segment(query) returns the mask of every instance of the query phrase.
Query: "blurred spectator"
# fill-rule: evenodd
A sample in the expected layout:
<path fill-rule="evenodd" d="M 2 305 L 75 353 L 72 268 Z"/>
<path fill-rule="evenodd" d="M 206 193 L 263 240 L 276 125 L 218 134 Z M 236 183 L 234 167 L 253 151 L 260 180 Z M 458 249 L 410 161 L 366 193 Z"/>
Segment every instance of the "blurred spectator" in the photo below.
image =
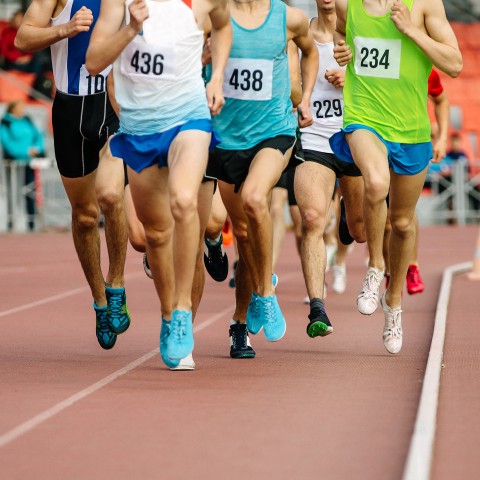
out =
<path fill-rule="evenodd" d="M 10 174 L 12 168 L 15 168 L 14 162 L 20 162 L 25 163 L 25 170 L 24 185 L 32 186 L 33 193 L 26 196 L 26 207 L 28 218 L 28 229 L 32 232 L 35 228 L 35 216 L 36 210 L 35 206 L 34 185 L 35 181 L 34 170 L 28 165 L 28 161 L 33 158 L 44 156 L 44 139 L 42 134 L 25 112 L 25 106 L 23 102 L 19 100 L 8 104 L 6 112 L 0 122 L 0 143 L 3 150 L 3 155 L 5 160 L 10 163 Z M 9 194 L 8 211 L 8 229 L 12 230 L 12 207 Z"/>
<path fill-rule="evenodd" d="M 17 32 L 24 16 L 24 10 L 18 10 L 11 16 L 10 23 L 0 34 L 0 57 L 2 57 L 4 70 L 13 70 L 35 74 L 35 78 L 33 88 L 40 91 L 47 96 L 51 96 L 52 86 L 52 80 L 46 73 L 52 71 L 50 49 L 45 49 L 35 53 L 29 53 L 23 52 L 16 48 L 14 43 Z"/>

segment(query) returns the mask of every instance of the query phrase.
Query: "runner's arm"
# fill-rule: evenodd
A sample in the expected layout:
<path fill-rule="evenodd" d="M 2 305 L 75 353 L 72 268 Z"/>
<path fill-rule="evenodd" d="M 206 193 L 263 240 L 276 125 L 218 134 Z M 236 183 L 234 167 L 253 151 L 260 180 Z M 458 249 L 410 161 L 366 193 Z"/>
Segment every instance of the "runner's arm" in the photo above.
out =
<path fill-rule="evenodd" d="M 301 102 L 302 96 L 301 76 L 300 71 L 300 63 L 298 53 L 298 49 L 296 45 L 293 41 L 289 41 L 287 45 L 291 87 L 291 93 L 290 97 L 294 108 Z"/>
<path fill-rule="evenodd" d="M 434 155 L 432 162 L 437 163 L 441 161 L 446 155 L 446 149 L 448 138 L 449 117 L 450 111 L 450 107 L 447 95 L 444 90 L 442 93 L 437 96 L 430 96 L 430 98 L 433 102 L 436 121 L 438 126 L 438 136 L 433 143 Z"/>
<path fill-rule="evenodd" d="M 460 73 L 463 67 L 462 56 L 458 46 L 458 42 L 446 16 L 442 0 L 421 0 L 420 4 L 423 9 L 424 21 L 426 32 L 416 26 L 412 23 L 410 13 L 405 5 L 400 0 L 396 0 L 392 8 L 391 18 L 398 30 L 413 41 L 427 56 L 435 66 L 452 77 L 457 77 Z"/>
<path fill-rule="evenodd" d="M 144 0 L 134 0 L 129 4 L 130 18 L 130 22 L 126 25 L 122 26 L 125 15 L 125 4 L 124 0 L 102 0 L 100 13 L 91 37 L 88 49 L 86 55 L 86 67 L 90 74 L 94 76 L 98 74 L 114 62 L 123 50 L 135 37 L 143 29 L 143 21 L 148 18 L 148 9 Z"/>
<path fill-rule="evenodd" d="M 319 65 L 318 51 L 313 40 L 313 36 L 309 28 L 309 24 L 308 17 L 299 9 L 287 6 L 287 39 L 292 40 L 301 51 L 301 58 L 300 62 L 302 85 L 302 99 L 297 108 L 300 115 L 299 120 L 300 127 L 305 127 L 313 124 L 313 119 L 310 110 L 310 103 L 311 97 L 317 76 Z"/>
<path fill-rule="evenodd" d="M 352 58 L 352 53 L 350 47 L 346 42 L 346 29 L 347 7 L 347 0 L 337 0 L 335 4 L 337 17 L 336 24 L 336 28 L 334 32 L 334 58 L 340 66 L 344 66 L 350 62 Z"/>
<path fill-rule="evenodd" d="M 223 94 L 223 82 L 224 72 L 230 53 L 232 42 L 232 28 L 230 20 L 230 11 L 226 0 L 214 0 L 214 7 L 209 14 L 211 25 L 210 45 L 212 64 L 212 75 L 207 87 L 207 94 L 208 104 L 212 115 L 218 115 L 225 102 Z"/>
<path fill-rule="evenodd" d="M 90 9 L 83 7 L 77 11 L 70 21 L 64 24 L 56 26 L 51 26 L 50 23 L 57 5 L 57 0 L 33 0 L 26 12 L 15 39 L 15 47 L 22 51 L 38 51 L 48 47 L 57 42 L 66 38 L 70 38 L 81 32 L 88 31 L 93 21 L 93 16 Z"/>

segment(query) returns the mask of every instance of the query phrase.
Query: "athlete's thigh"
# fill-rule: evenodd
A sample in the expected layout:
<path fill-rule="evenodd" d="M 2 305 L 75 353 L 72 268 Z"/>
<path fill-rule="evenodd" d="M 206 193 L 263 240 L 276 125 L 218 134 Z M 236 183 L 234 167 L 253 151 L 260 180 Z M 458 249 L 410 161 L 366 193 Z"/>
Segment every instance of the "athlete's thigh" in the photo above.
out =
<path fill-rule="evenodd" d="M 395 218 L 401 217 L 413 219 L 417 202 L 422 191 L 425 180 L 428 167 L 425 170 L 415 175 L 410 176 L 397 174 L 393 172 L 391 174 L 391 180 L 389 198 L 390 217 L 393 222 Z"/>
<path fill-rule="evenodd" d="M 128 174 L 130 189 L 137 216 L 147 230 L 149 228 L 162 231 L 173 226 L 173 219 L 170 208 L 168 189 L 168 168 L 159 168 L 155 165 L 145 169 L 138 173 L 128 167 Z"/>
<path fill-rule="evenodd" d="M 364 129 L 359 129 L 346 135 L 346 139 L 349 146 L 356 165 L 360 170 L 366 183 L 373 179 L 380 178 L 387 182 L 389 178 L 389 169 L 387 148 L 379 138 L 375 134 L 368 130 Z"/>
<path fill-rule="evenodd" d="M 72 178 L 61 176 L 61 178 L 64 188 L 73 210 L 83 209 L 90 207 L 98 208 L 98 203 L 97 203 L 95 187 L 96 175 L 96 171 L 94 171 L 88 175 L 76 178 Z"/>
<path fill-rule="evenodd" d="M 211 137 L 210 133 L 197 130 L 187 130 L 179 133 L 171 144 L 168 157 L 169 173 L 169 185 L 170 191 L 179 191 L 183 190 L 188 192 L 192 191 L 197 192 L 201 181 L 205 173 L 208 160 L 209 148 Z"/>
<path fill-rule="evenodd" d="M 97 171 L 96 185 L 97 193 L 101 194 L 102 192 L 109 191 L 113 191 L 121 195 L 125 186 L 125 169 L 123 159 L 113 156 L 109 147 L 109 142 L 107 142 L 102 149 L 100 153 L 100 159 Z"/>
<path fill-rule="evenodd" d="M 283 171 L 287 165 L 292 153 L 293 146 L 283 154 L 280 151 L 273 148 L 263 148 L 256 154 L 252 162 L 246 179 L 243 185 L 243 192 L 254 190 L 261 195 L 268 195 L 278 181 Z"/>
<path fill-rule="evenodd" d="M 306 161 L 296 168 L 294 181 L 295 197 L 299 208 L 303 217 L 304 212 L 314 210 L 321 214 L 326 215 L 332 198 L 335 184 L 335 173 L 329 168 L 319 163 Z"/>
<path fill-rule="evenodd" d="M 247 217 L 243 207 L 243 204 L 241 200 L 241 190 L 237 193 L 234 192 L 235 186 L 226 183 L 220 180 L 218 183 L 222 199 L 232 224 L 234 235 L 238 238 L 239 233 L 240 234 L 246 235 L 247 227 Z"/>

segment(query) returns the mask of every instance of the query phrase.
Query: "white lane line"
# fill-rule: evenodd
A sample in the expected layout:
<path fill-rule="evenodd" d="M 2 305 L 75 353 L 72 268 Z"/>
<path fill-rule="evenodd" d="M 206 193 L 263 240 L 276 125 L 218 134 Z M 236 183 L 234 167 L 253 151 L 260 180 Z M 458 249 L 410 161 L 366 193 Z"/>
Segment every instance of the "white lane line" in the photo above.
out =
<path fill-rule="evenodd" d="M 449 301 L 453 276 L 470 271 L 473 263 L 469 262 L 451 266 L 444 270 L 436 311 L 434 330 L 417 414 L 415 426 L 410 445 L 403 477 L 403 480 L 429 480 L 431 471 L 435 436 L 438 402 L 445 336 Z"/>
<path fill-rule="evenodd" d="M 49 303 L 64 299 L 84 292 L 89 291 L 89 287 L 87 286 L 66 291 L 59 294 L 48 297 L 32 302 L 25 304 L 19 306 L 8 310 L 0 311 L 0 318 L 6 316 L 26 310 L 40 306 Z M 125 280 L 129 280 L 138 277 L 145 275 L 143 273 L 125 274 Z"/>
<path fill-rule="evenodd" d="M 30 270 L 26 267 L 21 267 L 15 266 L 17 267 L 8 267 L 0 268 L 0 275 L 2 275 L 15 274 L 28 272 Z"/>
<path fill-rule="evenodd" d="M 115 372 L 64 400 L 14 428 L 0 437 L 0 448 L 3 447 L 69 407 L 95 392 L 144 363 L 159 353 L 159 347 L 148 353 Z M 232 306 L 229 306 L 209 319 L 194 327 L 194 332 L 198 333 L 209 326 L 232 310 Z"/>

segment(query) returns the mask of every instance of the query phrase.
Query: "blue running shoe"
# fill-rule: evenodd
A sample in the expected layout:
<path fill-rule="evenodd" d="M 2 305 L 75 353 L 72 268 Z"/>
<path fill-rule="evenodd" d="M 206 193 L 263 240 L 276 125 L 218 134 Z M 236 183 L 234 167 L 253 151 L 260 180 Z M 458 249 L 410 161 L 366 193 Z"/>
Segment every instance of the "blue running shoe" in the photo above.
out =
<path fill-rule="evenodd" d="M 126 331 L 130 325 L 130 315 L 127 307 L 125 289 L 123 288 L 113 288 L 106 286 L 106 296 L 108 305 L 107 312 L 107 319 L 110 330 L 114 333 L 120 334 Z"/>
<path fill-rule="evenodd" d="M 167 355 L 167 342 L 170 335 L 171 327 L 171 321 L 167 321 L 162 317 L 161 329 L 160 336 L 160 351 L 161 357 L 164 363 L 170 368 L 175 368 L 180 364 L 180 359 L 174 359 L 176 360 L 170 359 Z"/>
<path fill-rule="evenodd" d="M 264 333 L 268 341 L 278 341 L 283 337 L 286 331 L 286 323 L 277 300 L 276 295 L 273 295 L 268 297 L 258 297 L 258 302 L 260 314 L 264 329 Z"/>
<path fill-rule="evenodd" d="M 184 358 L 192 352 L 194 345 L 193 332 L 192 315 L 192 311 L 176 310 L 172 312 L 172 316 L 170 334 L 167 340 L 167 355 L 170 359 L 175 360 Z"/>
<path fill-rule="evenodd" d="M 247 310 L 246 319 L 247 328 L 250 333 L 255 334 L 259 333 L 263 327 L 263 323 L 260 317 L 259 312 L 258 298 L 261 298 L 257 294 L 253 293 Z"/>
<path fill-rule="evenodd" d="M 102 307 L 98 307 L 94 302 L 93 306 L 96 313 L 96 335 L 98 342 L 103 349 L 107 350 L 112 349 L 116 342 L 117 335 L 111 332 L 107 320 L 107 306 Z"/>

